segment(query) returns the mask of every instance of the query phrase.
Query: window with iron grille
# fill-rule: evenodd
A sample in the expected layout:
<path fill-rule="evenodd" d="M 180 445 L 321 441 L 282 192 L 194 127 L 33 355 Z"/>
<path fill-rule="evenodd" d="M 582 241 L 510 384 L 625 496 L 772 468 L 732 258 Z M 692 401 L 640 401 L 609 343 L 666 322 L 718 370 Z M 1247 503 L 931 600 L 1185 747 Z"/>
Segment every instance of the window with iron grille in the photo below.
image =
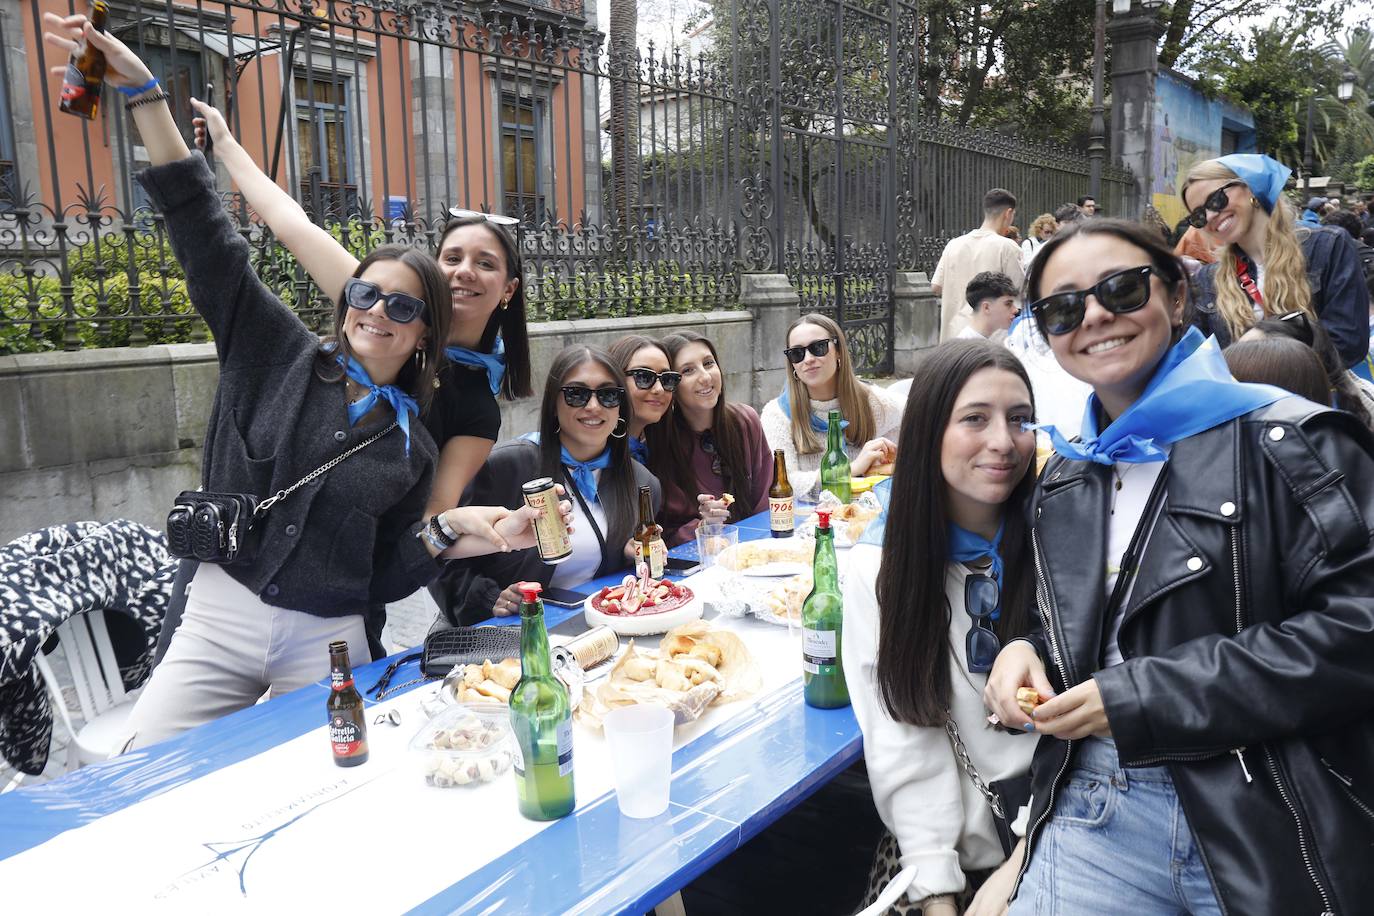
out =
<path fill-rule="evenodd" d="M 504 214 L 518 217 L 528 225 L 543 222 L 545 201 L 543 149 L 543 134 L 545 129 L 544 100 L 540 98 L 520 98 L 506 94 L 502 99 L 500 108 L 501 120 L 500 147 L 503 209 Z"/>
<path fill-rule="evenodd" d="M 320 74 L 295 76 L 296 150 L 302 205 L 317 219 L 345 219 L 358 210 L 358 192 L 348 114 L 348 78 L 335 74 Z"/>

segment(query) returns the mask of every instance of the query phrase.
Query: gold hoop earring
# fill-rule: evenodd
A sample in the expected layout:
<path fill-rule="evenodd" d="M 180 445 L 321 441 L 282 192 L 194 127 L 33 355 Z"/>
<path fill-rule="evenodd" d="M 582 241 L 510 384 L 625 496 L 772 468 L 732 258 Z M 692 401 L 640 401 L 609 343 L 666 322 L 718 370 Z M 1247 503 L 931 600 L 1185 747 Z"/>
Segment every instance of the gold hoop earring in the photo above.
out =
<path fill-rule="evenodd" d="M 500 310 L 504 311 L 508 308 L 510 301 L 508 298 L 502 300 L 500 304 Z"/>
<path fill-rule="evenodd" d="M 628 429 L 628 421 L 622 416 L 619 417 L 617 425 L 611 434 L 612 438 L 623 439 L 626 437 Z"/>

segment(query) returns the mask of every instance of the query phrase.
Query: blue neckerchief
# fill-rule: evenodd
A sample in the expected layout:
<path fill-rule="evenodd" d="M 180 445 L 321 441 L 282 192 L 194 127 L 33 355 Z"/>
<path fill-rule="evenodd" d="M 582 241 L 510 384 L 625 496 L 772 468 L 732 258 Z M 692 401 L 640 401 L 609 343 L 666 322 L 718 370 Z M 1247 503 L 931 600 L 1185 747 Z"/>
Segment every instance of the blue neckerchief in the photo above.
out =
<path fill-rule="evenodd" d="M 824 435 L 828 432 L 828 418 L 824 419 L 818 416 L 816 412 L 808 410 L 808 417 L 811 430 Z M 793 417 L 789 394 L 788 387 L 785 383 L 779 398 L 780 407 L 786 416 Z M 841 419 L 841 431 L 848 427 L 848 421 Z"/>
<path fill-rule="evenodd" d="M 599 503 L 597 483 L 593 471 L 607 468 L 611 462 L 611 452 L 609 444 L 599 456 L 585 462 L 578 461 L 571 456 L 565 447 L 561 448 L 560 462 L 571 472 L 573 482 L 579 491 L 589 503 Z M 536 430 L 524 434 L 518 438 L 535 443 L 537 446 L 541 441 L 540 435 Z"/>
<path fill-rule="evenodd" d="M 1172 444 L 1292 394 L 1274 386 L 1237 382 L 1231 375 L 1214 337 L 1204 339 L 1196 327 L 1190 328 L 1163 358 L 1142 395 L 1100 434 L 1097 427 L 1098 397 L 1089 396 L 1079 442 L 1069 442 L 1050 424 L 1035 425 L 1049 434 L 1056 452 L 1067 458 L 1111 465 L 1117 462 L 1140 463 L 1166 460 L 1167 452 L 1159 446 Z"/>
<path fill-rule="evenodd" d="M 499 334 L 495 339 L 492 352 L 489 354 L 458 346 L 448 346 L 444 352 L 452 363 L 485 369 L 492 395 L 497 395 L 500 391 L 507 366 L 504 343 L 502 338 Z"/>
<path fill-rule="evenodd" d="M 991 559 L 991 567 L 989 572 L 1000 588 L 1003 576 L 1003 564 L 1000 555 L 1000 544 L 1005 525 L 1000 524 L 994 538 L 990 541 L 951 522 L 947 525 L 950 559 L 956 562 L 968 562 L 986 556 Z M 994 621 L 1000 618 L 1000 603 L 989 616 Z"/>
<path fill-rule="evenodd" d="M 1260 154 L 1231 154 L 1214 160 L 1229 169 L 1245 182 L 1251 191 L 1267 212 L 1272 212 L 1291 174 L 1291 169 L 1269 156 Z"/>
<path fill-rule="evenodd" d="M 647 466 L 649 452 L 646 442 L 638 437 L 630 436 L 628 439 L 629 448 L 632 458 Z"/>
<path fill-rule="evenodd" d="M 350 357 L 345 367 L 346 376 L 368 389 L 368 395 L 358 401 L 348 404 L 348 414 L 350 425 L 354 425 L 374 407 L 379 398 L 386 400 L 393 408 L 399 426 L 405 436 L 406 454 L 410 452 L 410 416 L 419 414 L 419 408 L 416 400 L 395 385 L 387 385 L 379 386 L 373 383 L 365 368 L 354 358 Z M 343 355 L 339 354 L 337 358 L 340 364 L 344 363 Z"/>

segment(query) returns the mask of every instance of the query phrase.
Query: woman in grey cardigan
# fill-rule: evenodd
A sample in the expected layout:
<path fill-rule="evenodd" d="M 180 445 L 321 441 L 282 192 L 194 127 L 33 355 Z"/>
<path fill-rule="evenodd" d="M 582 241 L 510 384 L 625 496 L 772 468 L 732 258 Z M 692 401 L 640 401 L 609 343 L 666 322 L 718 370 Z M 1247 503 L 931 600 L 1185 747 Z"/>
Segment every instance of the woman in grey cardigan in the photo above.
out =
<path fill-rule="evenodd" d="M 192 302 L 213 333 L 221 374 L 204 443 L 203 489 L 268 496 L 289 488 L 317 468 L 379 432 L 382 437 L 281 500 L 255 527 L 256 547 L 247 558 L 221 565 L 203 563 L 194 578 L 184 621 L 130 716 L 130 746 L 144 746 L 253 703 L 265 692 L 282 693 L 318 680 L 328 672 L 328 642 L 346 639 L 354 659 L 368 659 L 362 615 L 370 606 L 406 596 L 434 576 L 438 552 L 459 556 L 494 547 L 476 535 L 450 540 L 442 525 L 459 534 L 474 530 L 517 547 L 529 542 L 529 512 L 486 509 L 455 510 L 434 524 L 443 536 L 416 538 L 434 474 L 435 446 L 417 418 L 440 361 L 451 312 L 449 287 L 430 257 L 407 249 L 378 249 L 362 263 L 335 311 L 336 336 L 322 341 L 258 280 L 250 265 L 249 247 L 225 211 L 204 158 L 188 150 L 166 104 L 166 97 L 144 64 L 118 39 L 91 29 L 84 16 L 46 16 L 46 42 L 66 55 L 82 38 L 107 55 L 106 81 L 123 92 L 153 166 L 137 176 L 163 218 Z"/>

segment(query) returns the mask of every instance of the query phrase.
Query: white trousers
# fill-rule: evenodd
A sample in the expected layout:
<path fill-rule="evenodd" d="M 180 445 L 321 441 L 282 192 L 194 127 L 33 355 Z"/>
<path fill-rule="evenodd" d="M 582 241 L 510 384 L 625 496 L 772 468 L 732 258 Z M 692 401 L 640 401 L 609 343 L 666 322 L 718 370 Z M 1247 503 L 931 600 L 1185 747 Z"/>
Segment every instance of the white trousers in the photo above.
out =
<path fill-rule="evenodd" d="M 215 564 L 201 564 L 190 586 L 184 616 L 160 665 L 156 668 L 130 714 L 123 750 L 145 747 L 251 705 L 269 691 L 274 697 L 328 677 L 330 670 L 328 643 L 334 640 L 347 640 L 352 664 L 360 665 L 370 660 L 362 615 L 326 618 L 266 604 Z M 321 723 L 325 698 L 321 693 Z"/>

